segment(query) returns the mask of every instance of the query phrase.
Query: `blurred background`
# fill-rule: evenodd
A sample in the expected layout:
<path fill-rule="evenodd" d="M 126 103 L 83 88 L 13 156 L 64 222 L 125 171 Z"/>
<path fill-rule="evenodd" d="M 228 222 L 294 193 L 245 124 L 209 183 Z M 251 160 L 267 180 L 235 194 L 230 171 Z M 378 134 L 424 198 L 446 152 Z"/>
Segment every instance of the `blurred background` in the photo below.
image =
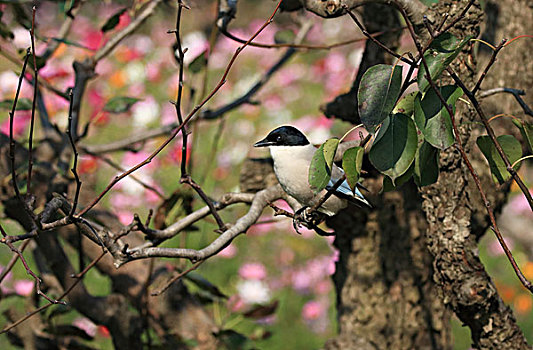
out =
<path fill-rule="evenodd" d="M 334 272 L 337 255 L 331 240 L 306 230 L 296 235 L 288 218 L 275 217 L 268 207 L 259 222 L 220 253 L 197 269 L 186 283 L 208 307 L 218 325 L 247 335 L 259 349 L 317 349 L 336 332 L 335 296 L 330 276 Z M 214 120 L 195 120 L 190 129 L 188 170 L 209 196 L 216 199 L 225 193 L 239 191 L 239 173 L 244 160 L 249 157 L 268 157 L 266 150 L 254 149 L 250 146 L 279 124 L 292 124 L 304 131 L 315 144 L 331 136 L 341 136 L 352 127 L 349 123 L 327 119 L 319 110 L 320 106 L 349 89 L 361 58 L 364 41 L 327 50 L 299 50 L 253 98 L 254 104 L 246 104 Z M 174 35 L 166 32 L 175 26 L 174 6 L 162 5 L 151 19 L 96 67 L 97 77 L 89 83 L 82 109 L 82 122 L 90 122 L 87 136 L 80 142 L 85 146 L 106 144 L 140 131 L 153 129 L 176 121 L 176 112 L 170 101 L 177 97 L 178 66 L 173 51 Z M 183 110 L 186 115 L 215 86 L 239 44 L 221 35 L 212 36 L 217 4 L 210 1 L 195 1 L 184 12 L 182 22 L 182 41 L 187 50 L 185 57 L 185 84 Z M 63 91 L 74 84 L 72 62 L 91 55 L 119 30 L 131 22 L 130 12 L 144 1 L 93 1 L 85 4 L 67 40 L 63 41 L 54 56 L 40 71 L 40 78 Z M 131 223 L 135 212 L 145 219 L 150 209 L 157 209 L 162 199 L 175 192 L 193 193 L 180 183 L 181 141 L 179 137 L 153 161 L 135 174 L 149 189 L 130 178 L 123 179 L 101 204 L 111 209 L 124 225 Z M 488 231 L 479 244 L 481 258 L 505 302 L 513 309 L 524 332 L 533 342 L 533 326 L 532 299 L 520 284 L 494 236 Z M 99 193 L 119 171 L 110 162 L 127 169 L 146 158 L 167 136 L 162 136 L 146 142 L 133 152 L 118 151 L 100 156 L 81 155 L 78 168 L 83 184 L 80 202 L 85 203 Z M 223 87 L 205 107 L 213 110 L 230 102 L 247 92 L 283 54 L 285 49 L 247 47 L 238 58 Z M 533 218 L 525 199 L 513 188 L 514 193 L 500 218 L 502 232 L 513 234 L 506 238 L 527 279 L 533 277 L 533 252 L 533 239 L 529 233 Z M 0 102 L 14 99 L 23 54 L 30 43 L 28 31 L 20 25 L 9 28 L 14 36 L 13 40 L 0 39 Z M 34 282 L 18 262 L 1 285 L 0 322 L 7 325 L 6 311 L 13 307 L 20 311 L 30 310 L 35 303 Z M 315 45 L 326 45 L 362 36 L 348 17 L 326 20 L 307 14 L 312 25 L 304 40 Z M 263 24 L 275 5 L 273 1 L 240 1 L 238 16 L 229 29 L 235 36 L 247 39 Z M 37 11 L 37 55 L 56 34 L 65 16 L 64 2 L 42 2 Z M 65 306 L 53 306 L 46 313 L 58 313 L 53 322 L 70 322 L 94 337 L 97 349 L 113 348 L 107 331 Z M 196 224 L 194 229 L 165 242 L 164 246 L 201 248 L 216 238 L 216 224 L 209 218 Z M 283 13 L 257 37 L 256 42 L 271 43 L 296 34 L 305 18 Z M 46 90 L 42 90 L 51 120 L 63 131 L 67 124 L 68 101 Z M 102 295 L 109 293 L 111 287 L 106 277 L 93 268 L 85 280 L 91 294 Z M 15 113 L 15 135 L 18 142 L 27 140 L 30 110 L 22 108 Z M 470 332 L 456 321 L 454 325 L 455 349 L 470 348 Z M 222 211 L 221 216 L 229 223 L 248 209 L 241 204 Z M 9 104 L 1 103 L 0 132 L 9 134 Z M 214 284 L 225 297 L 218 296 L 193 282 L 192 278 L 203 278 Z M 13 222 L 1 217 L 2 225 L 15 235 L 24 231 Z M 4 23 L 14 23 L 15 13 L 0 3 Z M 3 244 L 0 248 L 0 265 L 5 266 L 13 254 Z M 178 203 L 167 220 L 171 222 L 185 213 L 187 207 Z M 25 81 L 21 91 L 22 103 L 33 96 L 33 88 Z M 169 269 L 189 267 L 188 262 L 168 259 Z M 101 29 L 110 18 L 118 14 L 119 22 L 106 32 Z M 531 170 L 523 166 L 520 174 L 531 185 Z M 130 97 L 128 106 L 117 105 L 117 97 Z M 0 348 L 11 347 L 5 336 L 0 336 Z M 191 204 L 193 209 L 203 206 L 203 202 L 195 197 Z M 403 51 L 410 49 L 410 40 L 405 36 Z M 25 254 L 30 266 L 34 266 L 31 254 Z"/>

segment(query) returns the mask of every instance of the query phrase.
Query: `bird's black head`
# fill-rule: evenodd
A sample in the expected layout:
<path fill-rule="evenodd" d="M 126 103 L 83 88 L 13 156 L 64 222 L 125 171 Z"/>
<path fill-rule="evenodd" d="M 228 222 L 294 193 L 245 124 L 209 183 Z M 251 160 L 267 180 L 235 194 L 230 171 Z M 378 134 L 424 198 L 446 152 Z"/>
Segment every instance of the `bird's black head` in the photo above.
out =
<path fill-rule="evenodd" d="M 292 126 L 282 126 L 277 128 L 272 131 L 262 140 L 254 144 L 254 147 L 283 146 L 302 146 L 310 144 L 304 134 L 296 128 Z"/>

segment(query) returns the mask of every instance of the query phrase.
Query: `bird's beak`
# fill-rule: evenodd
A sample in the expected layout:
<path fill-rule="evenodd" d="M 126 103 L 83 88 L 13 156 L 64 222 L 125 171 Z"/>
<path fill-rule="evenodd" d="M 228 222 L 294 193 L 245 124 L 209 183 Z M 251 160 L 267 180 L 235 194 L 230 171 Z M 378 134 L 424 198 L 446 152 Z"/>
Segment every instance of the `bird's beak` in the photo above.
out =
<path fill-rule="evenodd" d="M 272 145 L 272 142 L 267 140 L 268 139 L 264 139 L 259 141 L 254 144 L 254 147 L 267 147 Z"/>

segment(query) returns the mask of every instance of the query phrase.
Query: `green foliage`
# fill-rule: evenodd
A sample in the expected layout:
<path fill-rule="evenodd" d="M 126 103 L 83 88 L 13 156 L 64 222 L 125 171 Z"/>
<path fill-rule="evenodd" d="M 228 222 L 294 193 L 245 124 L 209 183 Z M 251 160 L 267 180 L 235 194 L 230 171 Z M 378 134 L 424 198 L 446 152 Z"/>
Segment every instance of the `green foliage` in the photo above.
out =
<path fill-rule="evenodd" d="M 110 99 L 104 106 L 103 110 L 110 113 L 123 113 L 128 111 L 136 102 L 140 101 L 140 99 L 131 97 L 123 96 L 117 96 Z"/>
<path fill-rule="evenodd" d="M 421 187 L 429 185 L 435 183 L 438 179 L 439 174 L 438 153 L 438 149 L 434 147 L 430 144 L 428 142 L 424 141 L 417 151 L 415 158 L 414 169 L 414 179 L 417 186 Z"/>
<path fill-rule="evenodd" d="M 396 105 L 393 110 L 393 113 L 401 113 L 407 116 L 411 116 L 413 114 L 414 110 L 414 101 L 416 96 L 418 92 L 416 91 L 403 96 Z"/>
<path fill-rule="evenodd" d="M 32 108 L 32 102 L 30 99 L 26 98 L 19 98 L 17 102 L 16 109 L 15 108 L 16 111 L 25 110 L 31 110 Z M 13 99 L 5 99 L 7 100 L 0 101 L 0 109 L 4 109 L 11 110 L 13 105 L 14 101 Z"/>
<path fill-rule="evenodd" d="M 358 182 L 361 173 L 364 151 L 364 147 L 354 147 L 345 151 L 342 162 L 342 167 L 344 170 L 346 175 L 346 179 L 352 191 L 355 193 L 355 188 Z"/>
<path fill-rule="evenodd" d="M 513 123 L 518 127 L 523 138 L 526 142 L 529 150 L 532 154 L 533 152 L 533 125 L 529 123 L 520 120 L 514 119 L 513 118 Z"/>
<path fill-rule="evenodd" d="M 385 120 L 393 110 L 400 93 L 402 80 L 402 67 L 380 64 L 369 68 L 362 76 L 358 92 L 358 110 L 361 121 L 367 130 L 373 134 L 376 130 L 377 126 Z"/>
<path fill-rule="evenodd" d="M 414 164 L 412 164 L 406 172 L 402 175 L 397 178 L 396 178 L 394 182 L 391 178 L 387 176 L 383 176 L 383 182 L 382 186 L 381 193 L 388 192 L 395 190 L 407 182 L 413 175 L 414 168 Z"/>
<path fill-rule="evenodd" d="M 124 13 L 125 13 L 127 9 L 123 8 L 111 16 L 102 27 L 101 30 L 104 33 L 112 30 L 119 24 L 120 16 Z"/>
<path fill-rule="evenodd" d="M 451 118 L 445 106 L 441 101 L 435 90 L 431 89 L 422 96 L 419 92 L 414 99 L 414 118 L 417 126 L 424 136 L 425 140 L 432 145 L 440 149 L 445 149 L 452 145 L 455 140 L 452 125 Z M 448 105 L 452 105 L 452 110 L 455 111 L 455 103 L 460 96 L 464 93 L 461 88 L 449 85 L 439 88 L 440 93 Z"/>
<path fill-rule="evenodd" d="M 455 59 L 462 49 L 470 40 L 473 36 L 467 36 L 461 41 L 450 33 L 445 32 L 433 40 L 433 41 L 424 55 L 425 60 L 428 66 L 430 72 L 430 76 L 433 81 L 439 78 L 442 73 L 451 62 Z M 417 78 L 419 90 L 422 92 L 426 92 L 430 86 L 429 82 L 425 79 L 426 71 L 424 66 L 421 62 Z"/>
<path fill-rule="evenodd" d="M 332 167 L 334 158 L 339 142 L 338 138 L 333 138 L 328 140 L 323 144 L 319 148 L 315 153 L 311 162 L 308 175 L 311 188 L 317 193 L 324 189 L 329 182 L 331 177 L 331 167 Z"/>
<path fill-rule="evenodd" d="M 396 178 L 405 173 L 409 168 L 415 157 L 417 148 L 418 139 L 415 125 L 412 119 L 403 114 L 399 113 L 388 117 L 383 123 L 379 132 L 369 153 L 369 158 L 374 167 L 382 173 L 389 176 L 394 184 Z"/>
<path fill-rule="evenodd" d="M 511 176 L 503 160 L 497 150 L 496 147 L 489 136 L 479 136 L 476 142 L 489 164 L 494 181 L 501 184 L 508 180 Z M 519 141 L 511 135 L 499 135 L 497 139 L 506 155 L 511 163 L 512 164 L 522 157 L 522 150 Z M 520 164 L 516 164 L 514 168 L 516 171 Z"/>

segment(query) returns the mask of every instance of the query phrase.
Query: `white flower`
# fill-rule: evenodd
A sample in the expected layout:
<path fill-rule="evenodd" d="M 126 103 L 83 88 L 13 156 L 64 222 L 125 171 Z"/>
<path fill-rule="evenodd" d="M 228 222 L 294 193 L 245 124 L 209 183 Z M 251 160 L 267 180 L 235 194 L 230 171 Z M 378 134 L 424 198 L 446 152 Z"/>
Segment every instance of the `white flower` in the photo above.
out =
<path fill-rule="evenodd" d="M 146 126 L 155 121 L 159 117 L 160 107 L 153 98 L 147 98 L 146 100 L 137 102 L 132 108 L 133 118 L 133 125 L 136 127 L 142 127 Z"/>
<path fill-rule="evenodd" d="M 247 280 L 239 282 L 237 286 L 238 293 L 244 303 L 249 304 L 264 304 L 270 301 L 271 296 L 270 291 L 268 287 L 265 282 L 258 280 Z"/>

